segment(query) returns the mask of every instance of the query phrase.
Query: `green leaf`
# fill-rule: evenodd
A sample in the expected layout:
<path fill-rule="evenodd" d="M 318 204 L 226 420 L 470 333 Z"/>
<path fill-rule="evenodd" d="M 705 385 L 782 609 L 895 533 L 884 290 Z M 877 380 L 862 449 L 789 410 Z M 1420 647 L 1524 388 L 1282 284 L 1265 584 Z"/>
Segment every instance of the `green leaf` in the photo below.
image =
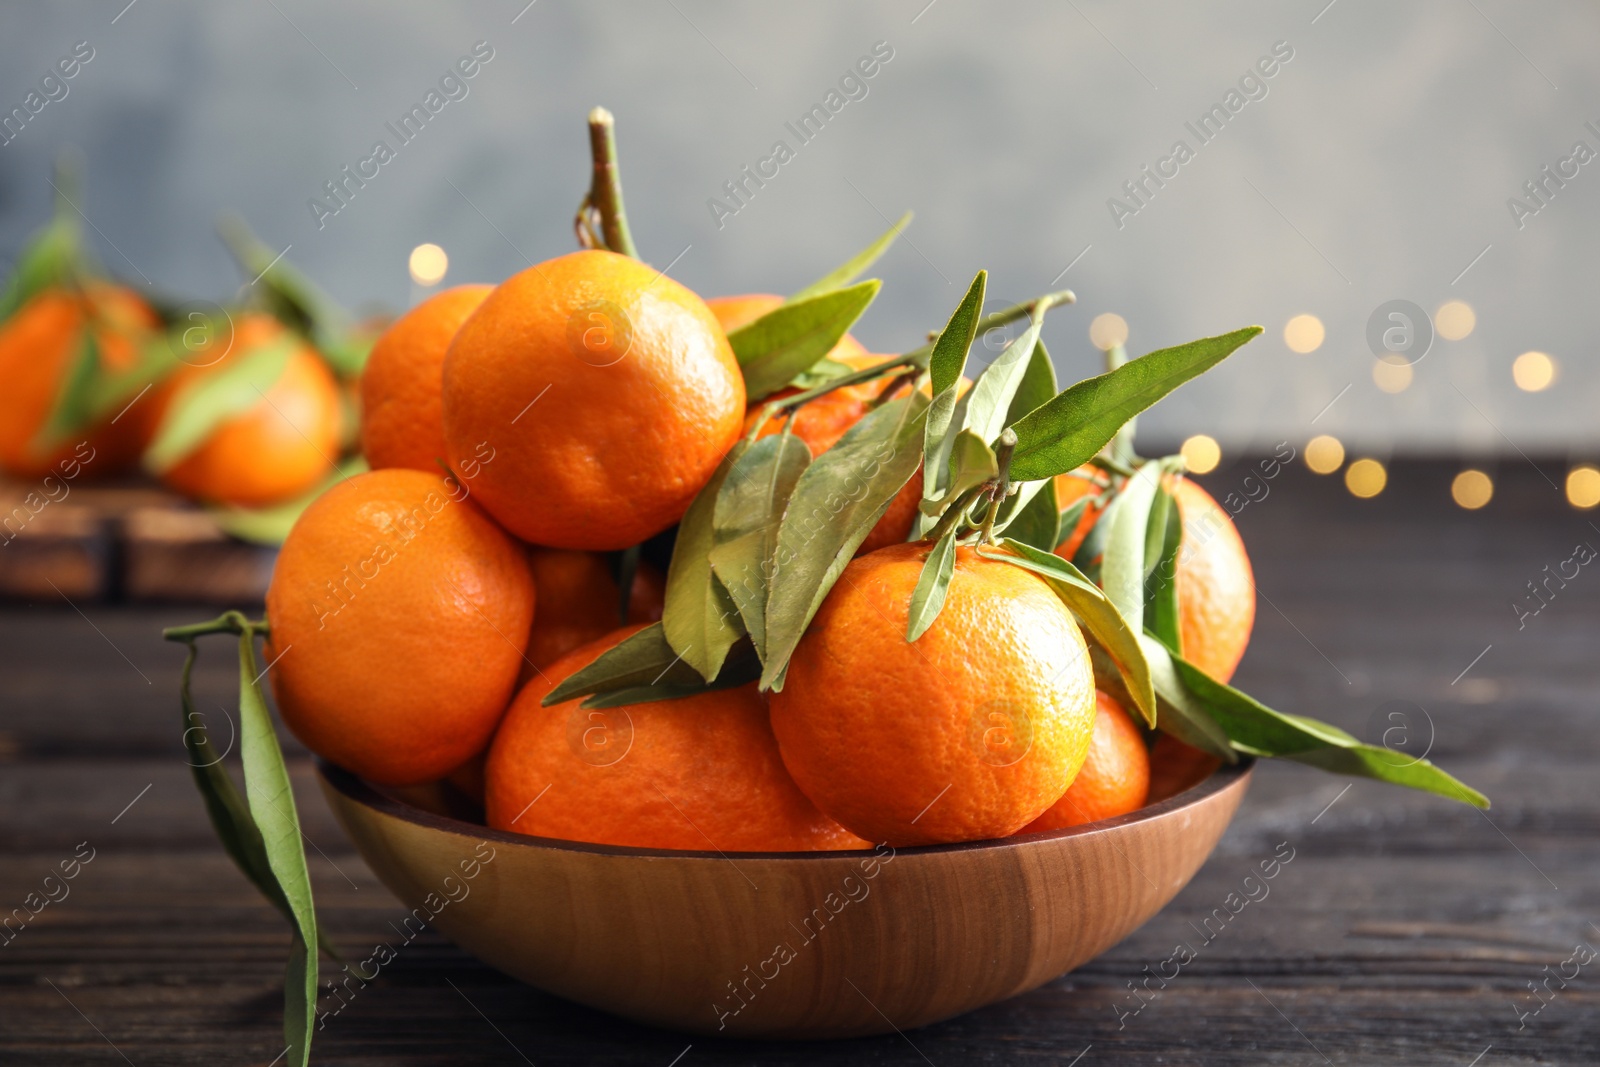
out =
<path fill-rule="evenodd" d="M 1019 492 L 1004 503 L 996 524 L 996 532 L 1003 532 L 1011 539 L 1050 553 L 1060 541 L 1062 518 L 1053 479 L 1024 483 Z"/>
<path fill-rule="evenodd" d="M 248 288 L 254 289 L 269 313 L 310 341 L 315 350 L 342 376 L 352 377 L 360 373 L 373 339 L 358 335 L 348 312 L 284 258 L 285 249 L 280 251 L 263 244 L 238 216 L 227 216 L 218 223 L 218 232 L 246 276 L 254 280 Z"/>
<path fill-rule="evenodd" d="M 907 211 L 890 229 L 876 239 L 864 250 L 833 271 L 790 296 L 787 303 L 794 303 L 843 288 L 871 267 L 887 250 L 913 217 L 913 212 Z"/>
<path fill-rule="evenodd" d="M 19 256 L 0 299 L 0 322 L 8 319 L 33 297 L 45 289 L 71 284 L 82 270 L 81 231 L 76 214 L 62 209 L 66 206 L 58 202 L 57 216 L 32 239 Z"/>
<path fill-rule="evenodd" d="M 100 348 L 93 329 L 86 326 L 80 330 L 78 349 L 47 419 L 38 432 L 35 442 L 41 451 L 50 451 L 89 425 L 93 417 L 92 396 L 95 385 L 102 372 Z"/>
<path fill-rule="evenodd" d="M 738 610 L 721 583 L 713 579 L 710 555 L 716 543 L 714 521 L 718 496 L 728 476 L 749 445 L 742 439 L 724 458 L 714 474 L 691 503 L 679 525 L 667 577 L 662 625 L 667 640 L 675 651 L 707 681 L 714 680 L 730 647 L 745 632 Z"/>
<path fill-rule="evenodd" d="M 953 525 L 939 539 L 925 560 L 913 593 L 909 609 L 906 640 L 914 643 L 934 622 L 943 606 L 954 571 L 956 548 L 956 529 Z"/>
<path fill-rule="evenodd" d="M 704 684 L 704 678 L 681 658 L 667 641 L 662 623 L 656 621 L 607 650 L 587 666 L 566 678 L 541 700 L 541 706 L 551 706 L 576 697 L 668 683 L 676 685 Z"/>
<path fill-rule="evenodd" d="M 1166 647 L 1149 635 L 1141 635 L 1140 640 L 1157 698 L 1158 710 L 1156 726 L 1184 743 L 1218 757 L 1230 764 L 1237 762 L 1238 757 L 1226 733 L 1202 702 L 1186 687 L 1175 666 L 1175 660 Z"/>
<path fill-rule="evenodd" d="M 834 446 L 815 459 L 799 479 L 780 524 L 767 617 L 767 655 L 761 680 L 763 689 L 772 689 L 824 597 L 897 493 L 914 474 L 921 459 L 922 420 L 929 402 L 919 391 L 877 407 L 858 422 Z"/>
<path fill-rule="evenodd" d="M 956 434 L 953 440 L 949 462 L 949 469 L 944 481 L 947 488 L 937 501 L 924 501 L 921 506 L 926 513 L 937 514 L 940 510 L 937 503 L 949 501 L 971 489 L 997 477 L 999 472 L 998 458 L 988 443 L 972 431 L 963 429 Z"/>
<path fill-rule="evenodd" d="M 935 396 L 955 388 L 964 373 L 971 345 L 976 336 L 977 324 L 980 318 L 986 290 L 987 271 L 979 270 L 966 294 L 935 341 L 928 364 L 931 378 L 931 388 Z"/>
<path fill-rule="evenodd" d="M 1042 325 L 1043 314 L 1035 314 L 1023 334 L 1006 347 L 996 359 L 980 373 L 968 396 L 966 417 L 963 426 L 987 442 L 992 442 L 1006 426 L 1006 422 L 1013 400 L 1029 370 Z M 1031 479 L 1012 473 L 1012 479 L 1020 481 Z"/>
<path fill-rule="evenodd" d="M 807 390 L 833 381 L 855 372 L 856 368 L 825 356 L 806 371 L 797 376 L 790 385 L 801 390 Z"/>
<path fill-rule="evenodd" d="M 1488 807 L 1488 799 L 1424 759 L 1416 759 L 1396 750 L 1363 744 L 1343 730 L 1300 715 L 1291 716 L 1272 710 L 1248 695 L 1213 678 L 1176 655 L 1171 659 L 1186 686 L 1207 708 L 1227 734 L 1235 748 L 1253 755 L 1282 756 L 1338 773 L 1365 777 L 1423 790 L 1479 807 Z"/>
<path fill-rule="evenodd" d="M 751 684 L 759 678 L 761 665 L 751 646 L 745 642 L 739 642 L 735 647 L 717 678 L 710 683 L 699 680 L 688 682 L 668 682 L 615 689 L 588 696 L 580 706 L 585 709 L 600 709 L 666 700 L 680 699 L 705 693 Z"/>
<path fill-rule="evenodd" d="M 1182 523 L 1175 501 L 1164 486 L 1159 486 L 1151 510 L 1147 527 L 1145 591 L 1145 612 L 1146 626 L 1153 635 L 1171 650 L 1181 655 L 1182 651 L 1176 581 L 1177 558 L 1182 538 Z"/>
<path fill-rule="evenodd" d="M 1007 412 L 1004 425 L 1011 426 L 1028 414 L 1050 401 L 1056 394 L 1058 389 L 1056 376 L 1052 361 L 1041 339 L 1036 344 L 1022 379 L 1017 388 Z"/>
<path fill-rule="evenodd" d="M 263 401 L 263 394 L 279 380 L 288 364 L 296 339 L 286 335 L 252 350 L 238 354 L 231 364 L 186 385 L 176 393 L 144 458 L 146 468 L 159 475 L 177 464 L 202 444 L 222 423 L 243 413 Z"/>
<path fill-rule="evenodd" d="M 1129 418 L 1144 410 L 1183 383 L 1211 368 L 1261 332 L 1261 326 L 1251 326 L 1231 333 L 1149 353 L 1104 374 L 1078 382 L 1020 420 L 1014 426 L 1019 438 L 1011 469 L 1012 477 L 1019 480 L 1039 479 L 1070 471 L 1092 458 Z"/>
<path fill-rule="evenodd" d="M 273 546 L 282 544 L 300 515 L 317 497 L 337 483 L 369 469 L 365 459 L 358 456 L 341 462 L 338 468 L 308 493 L 284 503 L 255 509 L 230 506 L 211 507 L 207 510 L 220 527 L 231 536 L 250 543 Z"/>
<path fill-rule="evenodd" d="M 791 384 L 796 377 L 812 369 L 834 347 L 875 298 L 882 282 L 873 279 L 845 288 L 784 304 L 727 336 L 742 370 L 749 401 L 759 400 Z"/>
<path fill-rule="evenodd" d="M 759 439 L 745 451 L 728 475 L 718 495 L 714 515 L 714 543 L 708 558 L 713 572 L 731 598 L 758 653 L 765 651 L 765 620 L 772 555 L 783 510 L 801 474 L 812 460 L 807 444 L 787 431 Z"/>
<path fill-rule="evenodd" d="M 240 672 L 240 748 L 249 810 L 260 833 L 270 870 L 289 905 L 295 934 L 286 975 L 284 1033 L 289 1048 L 288 1063 L 303 1066 L 308 1062 L 317 993 L 318 970 L 317 955 L 318 936 L 310 882 L 291 783 L 263 693 L 259 686 L 254 647 L 255 633 L 247 626 L 239 638 Z"/>
<path fill-rule="evenodd" d="M 267 900 L 292 924 L 295 920 L 294 911 L 272 872 L 261 835 L 241 794 L 223 765 L 227 752 L 218 750 L 211 740 L 211 730 L 195 707 L 192 698 L 192 674 L 199 648 L 193 640 L 187 642 L 186 658 L 180 676 L 180 702 L 184 725 L 182 736 L 193 778 L 216 836 L 237 867 Z M 318 943 L 323 952 L 336 959 L 339 955 L 318 923 Z M 231 735 L 228 748 L 237 738 Z"/>
<path fill-rule="evenodd" d="M 996 552 L 980 548 L 979 555 L 1023 568 L 1041 577 L 1080 621 L 1092 639 L 1103 648 L 1115 663 L 1136 709 L 1151 727 L 1157 723 L 1157 702 L 1142 643 L 1105 594 L 1069 563 L 1050 553 L 1009 538 L 1000 543 L 1009 552 Z"/>
<path fill-rule="evenodd" d="M 1152 504 L 1159 485 L 1159 464 L 1145 463 L 1125 484 L 1117 496 L 1116 507 L 1101 519 L 1101 525 L 1109 521 L 1100 573 L 1100 583 L 1109 598 L 1136 634 L 1144 631 L 1144 591 L 1146 531 Z"/>

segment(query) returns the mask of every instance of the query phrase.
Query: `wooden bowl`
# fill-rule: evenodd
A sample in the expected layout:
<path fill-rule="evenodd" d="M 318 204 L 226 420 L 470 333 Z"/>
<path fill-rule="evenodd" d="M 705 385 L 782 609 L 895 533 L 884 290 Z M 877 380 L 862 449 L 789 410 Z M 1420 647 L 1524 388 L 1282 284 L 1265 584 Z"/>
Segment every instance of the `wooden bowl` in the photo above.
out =
<path fill-rule="evenodd" d="M 878 1034 L 932 1023 L 1037 987 L 1098 955 L 1150 918 L 1188 882 L 1217 843 L 1247 788 L 1252 766 L 1247 760 L 1133 814 L 1081 827 L 983 842 L 870 851 L 732 854 L 611 847 L 505 833 L 424 809 L 324 762 L 319 765 L 325 796 L 367 863 L 403 902 L 418 905 L 407 931 L 426 921 L 481 961 L 542 990 L 640 1022 L 698 1033 L 748 1037 L 828 1038 Z"/>

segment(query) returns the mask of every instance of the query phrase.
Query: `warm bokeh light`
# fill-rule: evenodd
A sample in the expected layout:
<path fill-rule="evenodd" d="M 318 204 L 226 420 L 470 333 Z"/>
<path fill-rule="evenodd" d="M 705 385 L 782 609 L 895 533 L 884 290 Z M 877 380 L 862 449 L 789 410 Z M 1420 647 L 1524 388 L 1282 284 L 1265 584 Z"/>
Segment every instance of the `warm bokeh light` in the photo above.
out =
<path fill-rule="evenodd" d="M 443 279 L 448 269 L 448 256 L 439 244 L 425 243 L 414 247 L 409 258 L 409 272 L 413 281 L 420 286 L 429 287 L 436 285 Z"/>
<path fill-rule="evenodd" d="M 1593 508 L 1600 503 L 1600 470 L 1588 465 L 1581 465 L 1570 470 L 1566 479 L 1566 495 L 1568 500 L 1574 507 L 1587 510 Z"/>
<path fill-rule="evenodd" d="M 1291 318 L 1285 326 L 1283 334 L 1285 343 L 1292 351 L 1302 354 L 1311 353 L 1321 346 L 1325 338 L 1324 324 L 1317 316 L 1310 314 L 1300 314 Z"/>
<path fill-rule="evenodd" d="M 1314 473 L 1329 474 L 1338 470 L 1343 464 L 1345 453 L 1344 446 L 1337 438 L 1329 435 L 1320 435 L 1310 440 L 1305 447 L 1304 457 L 1307 465 Z"/>
<path fill-rule="evenodd" d="M 1453 480 L 1451 487 L 1451 495 L 1456 504 L 1468 510 L 1475 510 L 1481 508 L 1490 502 L 1493 494 L 1493 483 L 1489 475 L 1482 471 L 1474 469 L 1466 469 L 1457 474 Z"/>
<path fill-rule="evenodd" d="M 1396 394 L 1404 391 L 1411 385 L 1414 375 L 1412 365 L 1400 359 L 1380 358 L 1372 365 L 1372 377 L 1378 388 L 1387 393 Z"/>
<path fill-rule="evenodd" d="M 1096 316 L 1092 321 L 1089 328 L 1089 336 L 1092 343 L 1101 350 L 1108 350 L 1114 347 L 1125 344 L 1128 336 L 1128 327 L 1126 321 L 1118 314 L 1107 312 Z"/>
<path fill-rule="evenodd" d="M 1556 375 L 1556 366 L 1554 360 L 1545 353 L 1537 351 L 1528 351 L 1518 356 L 1512 366 L 1513 379 L 1518 388 L 1530 392 L 1538 392 L 1543 390 L 1553 383 Z"/>
<path fill-rule="evenodd" d="M 1462 301 L 1452 300 L 1440 305 L 1434 317 L 1434 325 L 1440 337 L 1449 340 L 1460 340 L 1470 335 L 1475 327 L 1476 319 L 1475 313 L 1470 305 Z"/>
<path fill-rule="evenodd" d="M 1375 459 L 1361 458 L 1351 463 L 1345 474 L 1345 483 L 1351 494 L 1361 498 L 1369 498 L 1377 496 L 1384 490 L 1387 480 L 1387 473 L 1383 464 Z"/>
<path fill-rule="evenodd" d="M 1180 450 L 1189 471 L 1198 474 L 1208 474 L 1217 467 L 1221 458 L 1221 451 L 1218 442 L 1207 434 L 1193 435 L 1184 441 Z"/>

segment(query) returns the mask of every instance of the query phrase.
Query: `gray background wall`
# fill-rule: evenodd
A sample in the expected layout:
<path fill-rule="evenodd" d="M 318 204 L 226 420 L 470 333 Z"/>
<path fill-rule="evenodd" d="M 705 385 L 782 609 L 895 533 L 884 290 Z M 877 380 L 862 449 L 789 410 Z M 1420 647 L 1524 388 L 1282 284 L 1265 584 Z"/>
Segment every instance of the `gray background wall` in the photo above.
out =
<path fill-rule="evenodd" d="M 573 247 L 569 219 L 587 181 L 583 115 L 598 102 L 618 114 L 630 214 L 645 256 L 705 294 L 799 288 L 912 208 L 918 220 L 879 268 L 887 288 L 857 333 L 875 349 L 903 350 L 944 319 L 978 266 L 991 269 L 991 292 L 1018 299 L 1058 284 L 1076 289 L 1081 304 L 1053 314 L 1045 335 L 1065 376 L 1097 369 L 1085 326 L 1101 310 L 1128 318 L 1133 353 L 1259 321 L 1268 334 L 1145 418 L 1149 440 L 1207 431 L 1231 447 L 1332 432 L 1369 449 L 1600 454 L 1594 407 L 1600 370 L 1591 345 L 1600 163 L 1589 165 L 1519 230 L 1505 202 L 1580 139 L 1600 149 L 1585 120 L 1600 122 L 1600 9 L 1579 2 L 1308 0 L 1189 4 L 891 2 L 790 5 L 679 0 L 581 5 L 527 0 L 425 7 L 281 0 L 211 5 L 121 0 L 106 4 L 7 5 L 0 17 L 0 112 L 17 106 L 58 57 L 87 40 L 96 58 L 0 152 L 0 255 L 8 258 L 49 212 L 49 163 L 64 145 L 81 147 L 90 169 L 83 204 L 109 266 L 165 290 L 223 299 L 240 282 L 212 233 L 217 213 L 232 208 L 347 303 L 410 301 L 405 259 L 417 242 L 438 241 L 453 257 L 448 282 L 494 279 Z M 1437 341 L 1407 392 L 1388 396 L 1373 385 L 1364 326 L 1379 303 L 1405 297 L 1431 310 L 1453 296 L 1476 308 L 1479 328 L 1465 341 Z M 478 40 L 495 50 L 464 99 L 451 103 L 320 231 L 306 201 L 371 147 Z M 809 145 L 786 129 L 880 40 L 894 57 Z M 1185 130 L 1281 40 L 1294 56 L 1210 145 Z M 705 201 L 781 137 L 797 155 L 720 230 Z M 1106 201 L 1183 137 L 1196 156 L 1119 230 Z M 1512 388 L 1510 361 L 1530 347 L 1552 353 L 1562 372 L 1555 388 L 1533 395 Z M 1310 356 L 1289 352 L 1281 328 L 1301 311 L 1322 317 L 1329 338 Z"/>

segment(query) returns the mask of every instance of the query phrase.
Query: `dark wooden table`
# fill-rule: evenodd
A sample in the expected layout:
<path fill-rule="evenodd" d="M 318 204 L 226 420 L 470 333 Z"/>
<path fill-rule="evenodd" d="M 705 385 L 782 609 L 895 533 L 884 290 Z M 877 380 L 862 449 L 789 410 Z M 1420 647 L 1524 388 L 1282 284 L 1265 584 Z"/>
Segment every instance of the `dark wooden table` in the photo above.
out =
<path fill-rule="evenodd" d="M 1263 765 L 1235 822 L 1207 866 L 1164 912 L 1101 958 L 1037 991 L 944 1024 L 894 1037 L 819 1044 L 728 1043 L 643 1028 L 558 1000 L 501 977 L 430 932 L 417 940 L 317 1036 L 314 1062 L 353 1064 L 1001 1064 L 1568 1064 L 1600 1061 L 1600 957 L 1579 964 L 1600 942 L 1600 737 L 1594 729 L 1600 668 L 1600 569 L 1586 565 L 1520 626 L 1514 604 L 1585 542 L 1600 549 L 1600 523 L 1564 504 L 1559 464 L 1501 463 L 1493 503 L 1473 513 L 1449 502 L 1450 463 L 1399 463 L 1383 496 L 1364 502 L 1295 465 L 1239 514 L 1262 592 L 1254 641 L 1237 680 L 1275 706 L 1322 717 L 1372 739 L 1404 712 L 1415 739 L 1432 732 L 1431 756 L 1494 799 L 1488 815 L 1429 796 L 1294 766 Z M 0 917 L 47 889 L 57 897 L 0 947 L 0 1064 L 267 1064 L 279 1051 L 285 926 L 233 869 L 213 838 L 183 761 L 175 693 L 180 651 L 158 640 L 160 626 L 215 614 L 213 609 L 75 608 L 58 600 L 0 608 Z M 403 910 L 346 845 L 294 749 L 313 878 L 327 927 L 347 946 L 377 942 Z M 1295 855 L 1263 899 L 1246 907 L 1208 944 L 1196 930 L 1258 861 L 1287 841 Z M 237 681 L 222 641 L 198 673 L 201 709 L 231 704 Z M 1128 989 L 1184 941 L 1199 955 L 1144 1006 Z M 1240 488 L 1248 468 L 1233 465 L 1202 480 L 1219 497 Z M 65 889 L 45 876 L 92 849 Z"/>

